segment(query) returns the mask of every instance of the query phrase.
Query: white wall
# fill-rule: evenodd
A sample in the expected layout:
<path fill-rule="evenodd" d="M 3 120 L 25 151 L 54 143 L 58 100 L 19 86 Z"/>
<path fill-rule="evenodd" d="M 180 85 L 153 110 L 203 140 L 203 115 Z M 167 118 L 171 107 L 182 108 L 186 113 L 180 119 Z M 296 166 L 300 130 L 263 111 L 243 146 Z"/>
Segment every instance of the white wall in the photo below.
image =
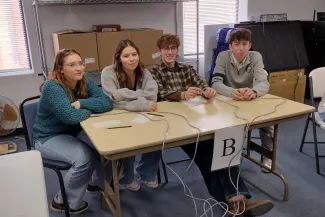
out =
<path fill-rule="evenodd" d="M 176 16 L 176 7 L 174 3 L 164 3 L 158 4 L 122 4 L 118 5 L 56 6 L 41 6 L 40 11 L 40 15 L 47 57 L 48 67 L 51 67 L 53 59 L 53 50 L 51 33 L 55 31 L 71 28 L 85 30 L 90 30 L 92 24 L 116 23 L 121 24 L 123 28 L 136 27 L 150 27 L 163 29 L 166 32 L 176 33 L 176 29 L 182 29 L 177 25 L 176 20 L 180 21 L 180 16 Z M 33 65 L 33 74 L 14 76 L 0 77 L 0 95 L 3 95 L 13 100 L 18 105 L 20 101 L 27 97 L 39 94 L 39 87 L 44 79 L 36 75 L 41 72 L 40 67 L 40 61 L 37 43 L 32 4 L 33 0 L 23 0 L 25 16 Z M 280 13 L 287 12 L 289 19 L 311 20 L 314 8 L 320 11 L 325 11 L 325 0 L 240 0 L 240 20 L 243 21 L 247 18 L 266 13 Z M 243 3 L 247 1 L 247 5 Z"/>
<path fill-rule="evenodd" d="M 277 13 L 287 13 L 289 20 L 313 20 L 313 10 L 321 11 L 325 11 L 325 0 L 248 0 L 247 16 L 250 20 L 252 16 L 258 16 L 262 14 Z"/>
<path fill-rule="evenodd" d="M 40 17 L 42 17 L 42 26 L 46 52 L 47 56 L 47 62 L 51 63 L 53 60 L 52 32 L 67 29 L 73 29 L 91 31 L 92 27 L 92 24 L 96 24 L 115 23 L 119 24 L 124 28 L 148 27 L 153 28 L 162 29 L 166 32 L 176 32 L 175 17 L 175 3 L 169 3 L 167 4 L 130 4 L 108 5 L 92 5 L 56 6 L 52 6 L 42 7 L 40 13 Z"/>
<path fill-rule="evenodd" d="M 50 69 L 52 65 L 54 55 L 51 32 L 67 29 L 91 30 L 93 24 L 99 24 L 116 23 L 121 24 L 122 28 L 128 28 L 147 27 L 161 29 L 165 32 L 176 33 L 176 7 L 175 3 L 142 3 L 140 4 L 99 5 L 77 5 L 71 6 L 67 5 L 55 6 L 40 6 L 40 18 L 42 27 L 48 66 Z M 32 4 L 33 0 L 23 0 L 23 4 L 28 34 L 32 57 L 33 67 L 33 74 L 25 75 L 0 77 L 0 94 L 12 99 L 18 106 L 22 99 L 39 94 L 39 87 L 44 78 L 36 75 L 41 72 L 40 64 L 40 60 L 37 42 Z"/>

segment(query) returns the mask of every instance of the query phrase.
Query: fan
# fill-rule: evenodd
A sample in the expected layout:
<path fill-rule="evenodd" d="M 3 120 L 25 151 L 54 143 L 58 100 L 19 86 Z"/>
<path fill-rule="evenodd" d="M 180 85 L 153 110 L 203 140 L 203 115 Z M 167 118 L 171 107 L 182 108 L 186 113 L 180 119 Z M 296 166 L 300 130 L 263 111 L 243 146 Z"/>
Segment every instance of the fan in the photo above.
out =
<path fill-rule="evenodd" d="M 20 116 L 19 115 L 17 106 L 9 99 L 5 97 L 0 95 L 0 137 L 3 136 L 8 135 L 14 131 L 18 127 L 19 121 Z M 8 141 L 6 142 L 0 142 L 0 155 L 5 154 L 12 153 L 17 151 L 17 145 L 13 142 Z"/>

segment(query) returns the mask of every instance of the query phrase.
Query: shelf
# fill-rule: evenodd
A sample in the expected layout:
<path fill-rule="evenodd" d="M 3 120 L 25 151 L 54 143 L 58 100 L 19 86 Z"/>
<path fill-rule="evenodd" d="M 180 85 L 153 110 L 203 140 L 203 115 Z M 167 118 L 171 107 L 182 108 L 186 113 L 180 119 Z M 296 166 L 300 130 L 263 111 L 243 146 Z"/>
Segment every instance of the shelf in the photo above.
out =
<path fill-rule="evenodd" d="M 36 0 L 36 2 L 40 5 L 78 5 L 96 4 L 112 4 L 131 3 L 164 3 L 183 2 L 195 2 L 199 0 Z"/>

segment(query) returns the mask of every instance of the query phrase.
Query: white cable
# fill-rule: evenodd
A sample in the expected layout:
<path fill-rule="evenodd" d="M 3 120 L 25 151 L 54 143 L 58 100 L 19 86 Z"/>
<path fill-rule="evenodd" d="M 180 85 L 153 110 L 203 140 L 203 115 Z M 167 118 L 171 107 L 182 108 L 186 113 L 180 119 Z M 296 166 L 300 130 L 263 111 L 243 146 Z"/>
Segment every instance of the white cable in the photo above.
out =
<path fill-rule="evenodd" d="M 164 121 L 166 124 L 166 129 L 164 134 L 163 134 L 162 155 L 163 161 L 165 165 L 180 181 L 183 186 L 184 191 L 184 195 L 192 199 L 193 200 L 194 208 L 195 206 L 196 217 L 198 217 L 197 205 L 196 204 L 195 200 L 205 201 L 204 202 L 204 208 L 205 210 L 205 205 L 207 202 L 210 207 L 212 217 L 213 217 L 213 212 L 212 207 L 208 200 L 203 199 L 194 197 L 190 189 L 184 182 L 180 176 L 170 167 L 165 163 L 164 156 L 163 152 L 164 152 L 165 141 L 168 134 L 169 128 L 169 122 L 165 119 L 154 120 L 152 119 L 144 113 L 128 111 L 121 111 L 123 112 L 113 113 L 94 114 L 90 116 L 92 117 L 109 116 L 114 115 L 125 114 L 129 114 L 134 113 L 139 114 L 154 122 Z M 198 144 L 199 138 L 201 131 L 200 129 L 190 124 L 186 117 L 182 115 L 176 113 L 166 112 L 157 112 L 156 110 L 156 113 L 170 114 L 175 115 L 181 117 L 186 121 L 188 125 L 195 129 L 199 131 L 196 143 L 195 155 L 194 155 L 189 167 L 188 167 L 186 171 L 188 170 L 193 163 L 195 157 Z M 186 190 L 188 190 L 190 194 L 190 195 L 186 193 Z M 209 211 L 204 211 L 206 212 L 202 215 L 208 216 L 205 214 Z M 227 209 L 228 211 L 228 206 Z"/>
<path fill-rule="evenodd" d="M 197 206 L 195 200 L 205 201 L 204 202 L 203 206 L 204 212 L 201 216 L 207 216 L 207 212 L 211 209 L 211 217 L 213 217 L 213 212 L 212 207 L 219 204 L 222 209 L 226 210 L 223 216 L 225 216 L 228 212 L 228 205 L 222 202 L 218 202 L 218 201 L 212 198 L 205 199 L 199 198 L 194 197 L 190 189 L 184 182 L 180 176 L 170 167 L 166 163 L 164 159 L 164 150 L 166 138 L 166 135 L 168 135 L 169 125 L 168 121 L 165 119 L 161 119 L 159 120 L 164 120 L 168 123 L 168 127 L 165 132 L 163 141 L 162 150 L 162 158 L 165 165 L 180 181 L 183 186 L 184 190 L 184 195 L 191 198 L 193 201 L 195 207 L 196 217 L 198 217 Z M 186 121 L 189 126 L 195 129 L 199 132 L 197 137 L 194 155 L 191 161 L 191 162 L 185 172 L 188 170 L 193 163 L 195 159 L 197 151 L 198 146 L 199 138 L 201 131 L 200 129 L 196 127 L 189 123 L 188 119 L 184 116 L 176 113 L 168 112 L 160 112 L 156 111 L 156 113 L 165 114 L 169 114 L 178 116 L 182 118 Z M 209 200 L 212 200 L 217 202 L 213 205 L 210 204 Z M 158 120 L 153 120 L 145 115 L 146 114 L 138 113 L 145 116 L 149 119 L 153 121 L 160 121 Z M 207 211 L 205 207 L 206 203 L 211 207 Z M 186 188 L 190 193 L 190 195 L 186 194 Z M 225 208 L 220 204 L 223 204 L 227 207 Z M 239 214 L 240 216 L 242 213 Z M 238 214 L 233 215 L 235 216 Z"/>
<path fill-rule="evenodd" d="M 286 99 L 276 98 L 257 98 L 254 100 L 282 100 L 282 102 L 278 104 L 274 107 L 273 111 L 263 114 L 257 116 L 252 119 L 250 123 L 247 118 L 242 117 L 237 114 L 237 112 L 240 108 L 237 106 L 222 100 L 215 98 L 215 99 L 219 101 L 227 104 L 235 108 L 234 114 L 236 118 L 247 121 L 243 136 L 243 141 L 241 149 L 239 149 L 237 153 L 233 156 L 229 162 L 228 167 L 228 172 L 230 180 L 232 184 L 236 190 L 238 196 L 240 193 L 238 189 L 239 180 L 241 169 L 241 162 L 239 165 L 239 170 L 237 178 L 237 185 L 235 185 L 232 179 L 230 172 L 230 167 L 231 163 L 236 156 L 240 153 L 244 146 L 245 142 L 245 138 L 247 138 L 250 125 L 258 118 L 272 114 L 276 112 L 278 107 L 283 104 L 287 101 Z M 243 156 L 241 157 L 241 161 L 242 163 Z M 245 209 L 245 203 L 243 203 L 244 205 L 244 211 Z M 239 205 L 239 200 L 238 202 L 238 207 Z M 242 213 L 238 214 L 241 215 Z"/>
<path fill-rule="evenodd" d="M 225 212 L 223 217 L 228 213 L 232 214 L 234 217 L 237 216 L 242 215 L 245 210 L 245 204 L 243 200 L 242 200 L 244 207 L 243 211 L 239 213 L 232 213 L 228 211 L 228 204 L 223 202 L 219 202 L 213 198 L 203 199 L 194 197 L 190 189 L 184 182 L 180 176 L 170 167 L 166 164 L 164 158 L 164 153 L 163 155 L 165 144 L 167 134 L 168 136 L 169 126 L 169 122 L 165 119 L 154 120 L 149 117 L 145 114 L 137 112 L 132 112 L 127 111 L 123 112 L 115 113 L 111 114 L 107 113 L 103 114 L 94 114 L 90 116 L 97 117 L 105 115 L 115 115 L 129 113 L 136 113 L 146 117 L 147 118 L 152 121 L 164 121 L 167 127 L 163 135 L 162 154 L 163 161 L 165 165 L 180 181 L 183 186 L 185 196 L 190 197 L 193 201 L 196 213 L 196 217 L 198 216 L 197 206 L 195 200 L 204 201 L 203 205 L 204 213 L 199 217 L 206 216 L 210 209 L 211 211 L 211 216 L 213 217 L 213 206 L 219 205 Z M 244 146 L 245 142 L 245 138 L 247 138 L 250 125 L 258 118 L 272 114 L 276 112 L 278 106 L 283 104 L 288 100 L 279 98 L 258 98 L 254 100 L 284 100 L 275 106 L 273 111 L 265 114 L 259 115 L 253 118 L 250 123 L 247 118 L 241 117 L 236 113 L 240 108 L 237 106 L 222 100 L 214 98 L 219 101 L 227 104 L 235 108 L 234 114 L 236 118 L 246 121 L 246 127 L 243 134 L 243 141 L 241 149 L 233 156 L 229 162 L 228 167 L 228 172 L 230 180 L 233 186 L 236 190 L 238 195 L 240 195 L 238 188 L 241 169 L 241 163 L 239 165 L 239 170 L 237 178 L 236 185 L 234 183 L 231 176 L 230 171 L 230 166 L 235 157 L 240 153 Z M 194 161 L 196 156 L 199 139 L 201 133 L 200 129 L 190 124 L 188 120 L 185 116 L 176 113 L 168 112 L 160 112 L 156 111 L 156 113 L 167 114 L 175 115 L 183 118 L 191 128 L 197 129 L 198 133 L 196 141 L 196 145 L 194 155 L 190 163 L 185 172 L 190 168 Z M 237 201 L 237 211 L 239 210 L 240 202 L 241 201 Z M 216 203 L 211 206 L 209 200 L 211 200 Z M 210 206 L 206 211 L 206 202 Z M 186 194 L 186 189 L 189 191 L 190 195 Z M 243 156 L 241 156 L 241 161 L 242 163 Z"/>

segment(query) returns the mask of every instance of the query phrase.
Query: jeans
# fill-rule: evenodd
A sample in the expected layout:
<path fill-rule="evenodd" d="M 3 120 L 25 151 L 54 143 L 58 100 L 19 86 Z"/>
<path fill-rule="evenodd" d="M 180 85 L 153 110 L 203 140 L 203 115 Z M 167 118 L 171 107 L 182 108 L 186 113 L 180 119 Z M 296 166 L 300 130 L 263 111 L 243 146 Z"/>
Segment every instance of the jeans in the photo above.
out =
<path fill-rule="evenodd" d="M 265 148 L 272 151 L 273 147 L 273 140 L 274 130 L 274 126 L 268 126 L 266 127 L 260 128 L 259 131 L 260 136 L 262 145 Z"/>
<path fill-rule="evenodd" d="M 101 169 L 100 156 L 100 155 L 95 148 L 88 136 L 84 131 L 81 131 L 77 137 L 78 139 L 86 144 L 90 147 L 92 152 L 93 152 L 94 156 L 95 157 L 93 161 L 94 165 L 94 171 L 91 178 L 91 182 L 96 185 L 102 189 L 104 189 L 103 174 Z M 109 183 L 111 183 L 112 179 L 112 164 L 110 160 L 108 160 L 106 164 L 106 181 Z"/>
<path fill-rule="evenodd" d="M 194 160 L 196 164 L 199 168 L 204 179 L 209 192 L 211 196 L 215 199 L 220 202 L 225 202 L 233 196 L 237 195 L 237 190 L 232 184 L 229 177 L 228 168 L 223 169 L 216 171 L 211 172 L 211 168 L 213 153 L 213 147 L 214 143 L 213 140 L 208 140 L 206 141 L 199 142 L 197 151 L 196 156 Z M 252 198 L 243 180 L 239 177 L 238 185 L 238 189 L 239 193 L 243 195 L 247 198 Z M 189 157 L 193 158 L 195 152 L 195 148 L 196 144 L 195 143 L 182 146 L 182 148 Z M 231 178 L 235 186 L 237 186 L 237 181 L 239 169 L 238 167 L 231 167 L 230 172 Z"/>
<path fill-rule="evenodd" d="M 156 177 L 158 169 L 161 156 L 161 151 L 156 151 L 149 153 L 143 154 L 142 153 L 141 158 L 136 167 L 137 168 L 134 168 L 135 156 L 129 157 L 125 159 L 124 171 L 122 176 L 120 179 L 120 183 L 123 184 L 130 184 L 135 178 L 135 173 L 137 173 L 141 179 L 141 180 L 149 182 L 152 181 L 156 180 Z"/>
<path fill-rule="evenodd" d="M 86 144 L 77 138 L 69 135 L 62 134 L 51 138 L 43 144 L 39 141 L 35 141 L 35 148 L 41 152 L 42 157 L 49 159 L 66 162 L 72 165 L 70 169 L 67 172 L 64 177 L 64 183 L 68 201 L 70 208 L 75 209 L 79 209 L 81 201 L 85 193 L 88 184 L 90 180 L 96 164 L 97 164 L 97 160 L 92 149 Z M 61 191 L 58 192 L 57 197 L 58 202 L 62 203 L 62 198 Z"/>
<path fill-rule="evenodd" d="M 125 164 L 123 173 L 119 180 L 120 184 L 130 184 L 135 178 L 135 172 L 140 176 L 141 180 L 149 182 L 150 181 L 155 181 L 157 173 L 161 156 L 161 151 L 158 151 L 150 153 L 142 154 L 140 160 L 134 169 L 135 156 L 129 157 L 124 160 Z M 102 188 L 103 188 L 103 183 L 101 183 L 102 178 L 101 177 L 102 173 L 100 171 L 100 165 L 98 165 L 96 160 L 95 169 L 92 177 L 92 181 Z M 78 136 L 79 139 L 90 146 L 94 148 L 90 140 L 83 130 Z M 107 173 L 106 180 L 110 183 L 112 179 L 111 163 L 109 160 L 107 167 Z M 99 154 L 96 152 L 95 156 L 99 159 Z M 119 161 L 119 167 L 120 167 L 123 160 Z"/>

